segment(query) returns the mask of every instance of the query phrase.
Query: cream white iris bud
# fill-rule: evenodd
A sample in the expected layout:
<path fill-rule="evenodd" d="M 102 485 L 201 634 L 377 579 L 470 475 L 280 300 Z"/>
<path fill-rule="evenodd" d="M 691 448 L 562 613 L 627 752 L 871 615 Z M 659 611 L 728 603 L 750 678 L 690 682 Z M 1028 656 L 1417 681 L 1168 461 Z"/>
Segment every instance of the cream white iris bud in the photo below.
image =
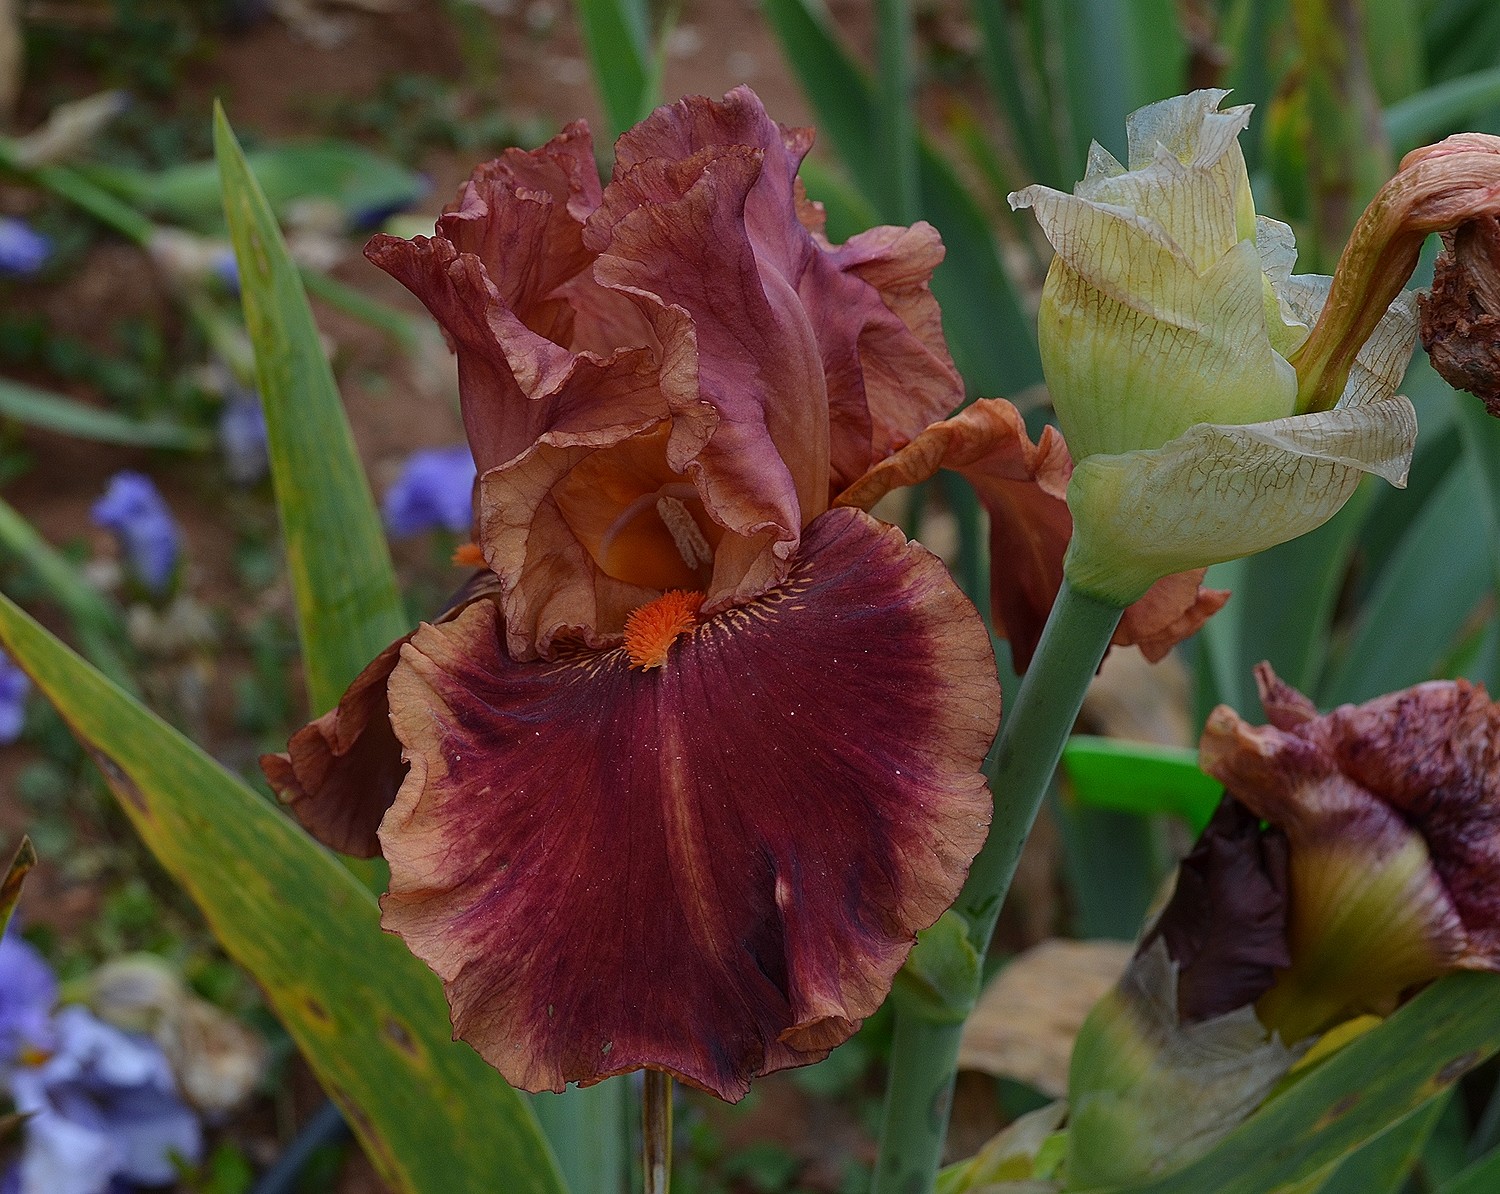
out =
<path fill-rule="evenodd" d="M 1077 464 L 1068 496 L 1076 528 L 1065 571 L 1076 587 L 1101 599 L 1127 604 L 1162 576 L 1259 551 L 1312 530 L 1338 510 L 1366 471 L 1403 485 L 1417 426 L 1410 402 L 1394 394 L 1416 339 L 1410 296 L 1398 297 L 1364 346 L 1342 397 L 1333 410 L 1297 415 L 1298 374 L 1289 361 L 1316 322 L 1329 280 L 1290 275 L 1296 251 L 1289 227 L 1255 215 L 1238 135 L 1248 123 L 1250 107 L 1217 109 L 1226 92 L 1208 89 L 1142 108 L 1127 120 L 1128 168 L 1095 145 L 1085 177 L 1072 196 L 1037 185 L 1011 196 L 1013 207 L 1031 207 L 1057 252 L 1043 291 L 1039 323 L 1044 368 L 1063 432 Z"/>

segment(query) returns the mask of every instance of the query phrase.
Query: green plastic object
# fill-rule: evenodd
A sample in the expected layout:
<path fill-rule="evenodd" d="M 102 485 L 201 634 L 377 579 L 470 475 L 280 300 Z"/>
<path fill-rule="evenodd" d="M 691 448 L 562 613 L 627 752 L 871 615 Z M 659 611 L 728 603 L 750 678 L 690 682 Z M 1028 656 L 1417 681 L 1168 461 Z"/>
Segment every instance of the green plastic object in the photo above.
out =
<path fill-rule="evenodd" d="M 1223 793 L 1222 785 L 1198 769 L 1196 751 L 1100 737 L 1079 735 L 1070 739 L 1062 754 L 1062 768 L 1075 800 L 1088 806 L 1144 816 L 1168 814 L 1184 818 L 1196 834 L 1207 824 Z"/>

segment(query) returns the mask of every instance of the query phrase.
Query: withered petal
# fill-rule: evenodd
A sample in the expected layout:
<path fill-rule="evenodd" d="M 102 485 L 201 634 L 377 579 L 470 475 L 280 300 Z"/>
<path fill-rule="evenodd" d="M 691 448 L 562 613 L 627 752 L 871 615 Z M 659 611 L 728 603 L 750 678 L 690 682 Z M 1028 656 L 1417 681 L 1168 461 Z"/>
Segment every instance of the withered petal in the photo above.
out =
<path fill-rule="evenodd" d="M 879 1005 L 914 939 L 954 898 L 988 825 L 990 802 L 979 768 L 997 725 L 999 696 L 987 632 L 936 557 L 857 510 L 835 510 L 810 524 L 788 578 L 757 601 L 708 617 L 672 645 L 664 667 L 634 671 L 624 651 L 580 651 L 549 662 L 517 663 L 507 654 L 495 607 L 478 603 L 447 627 L 423 627 L 404 650 L 391 682 L 393 718 L 412 770 L 379 833 L 392 874 L 383 920 L 444 979 L 457 1033 L 518 1087 L 551 1090 L 648 1065 L 730 1099 L 742 1096 L 752 1076 L 819 1059 Z"/>
<path fill-rule="evenodd" d="M 885 459 L 837 496 L 834 505 L 868 509 L 892 490 L 925 481 L 943 467 L 961 473 L 974 488 L 990 519 L 991 611 L 996 632 L 1009 640 L 1015 670 L 1026 671 L 1063 580 L 1063 561 L 1074 526 L 1065 499 L 1073 465 L 1061 436 L 1049 425 L 1033 445 L 1019 411 L 1004 399 L 980 399 L 950 418 L 929 426 L 907 445 Z M 1202 589 L 1203 569 L 1163 578 L 1127 609 L 1112 639 L 1113 645 L 1137 645 L 1152 663 L 1162 658 L 1177 643 L 1190 636 L 1229 599 L 1227 591 Z"/>
<path fill-rule="evenodd" d="M 1459 680 L 1430 682 L 1359 705 L 1338 708 L 1327 715 L 1327 742 L 1342 772 L 1393 808 L 1423 835 L 1435 867 L 1464 924 L 1473 951 L 1487 968 L 1500 969 L 1500 709 L 1481 688 Z"/>
<path fill-rule="evenodd" d="M 1337 956 L 1297 962 L 1292 979 L 1270 995 L 1279 1014 L 1309 1030 L 1318 1014 L 1337 1012 L 1337 999 L 1360 997 L 1376 1010 L 1406 987 L 1456 967 L 1500 970 L 1500 712 L 1482 691 L 1463 681 L 1436 681 L 1320 716 L 1306 698 L 1261 665 L 1256 675 L 1274 724 L 1254 728 L 1225 706 L 1211 714 L 1200 747 L 1201 765 L 1253 812 L 1285 830 L 1292 847 L 1294 956 L 1301 941 L 1338 938 Z M 1318 992 L 1326 1007 L 1309 999 L 1308 992 Z M 1364 920 L 1381 926 L 1376 937 Z"/>
<path fill-rule="evenodd" d="M 1490 415 L 1500 415 L 1500 219 L 1491 213 L 1442 232 L 1443 249 L 1434 265 L 1434 276 L 1431 291 L 1418 297 L 1420 339 L 1438 373 L 1454 388 L 1469 391 L 1483 400 Z"/>
<path fill-rule="evenodd" d="M 1190 853 L 1180 863 L 1171 898 L 1137 949 L 1138 956 L 1160 937 L 1178 970 L 1178 1014 L 1184 1023 L 1203 1021 L 1252 1004 L 1272 986 L 1277 969 L 1290 965 L 1288 942 L 1288 853 L 1286 836 L 1274 827 L 1263 831 L 1258 817 L 1229 795 L 1222 802 Z"/>
<path fill-rule="evenodd" d="M 409 634 L 389 645 L 358 675 L 334 708 L 293 734 L 286 753 L 261 755 L 260 766 L 278 797 L 312 836 L 336 852 L 367 858 L 380 853 L 376 831 L 407 773 L 401 749 L 390 724 L 386 685 Z M 498 594 L 498 579 L 486 569 L 475 573 L 453 596 L 437 622 L 449 621 L 472 603 Z"/>

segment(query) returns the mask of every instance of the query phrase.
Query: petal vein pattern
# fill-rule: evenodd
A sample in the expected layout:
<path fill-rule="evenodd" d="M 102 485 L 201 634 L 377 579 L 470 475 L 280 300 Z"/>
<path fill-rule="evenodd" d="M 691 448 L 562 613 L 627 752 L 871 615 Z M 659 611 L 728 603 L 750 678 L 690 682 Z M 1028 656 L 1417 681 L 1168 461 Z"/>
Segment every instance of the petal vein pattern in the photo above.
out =
<path fill-rule="evenodd" d="M 987 828 L 990 800 L 978 769 L 999 720 L 993 660 L 984 626 L 936 557 L 859 511 L 839 509 L 813 522 L 787 579 L 758 600 L 708 618 L 674 644 L 664 667 L 636 671 L 623 650 L 561 652 L 554 662 L 515 663 L 505 650 L 496 606 L 477 602 L 447 626 L 423 627 L 405 649 L 391 681 L 393 721 L 412 768 L 379 833 L 392 874 L 383 920 L 444 978 L 457 1032 L 517 1086 L 545 1090 L 649 1065 L 727 1098 L 739 1098 L 755 1075 L 820 1059 L 877 1007 L 915 937 L 951 903 Z"/>

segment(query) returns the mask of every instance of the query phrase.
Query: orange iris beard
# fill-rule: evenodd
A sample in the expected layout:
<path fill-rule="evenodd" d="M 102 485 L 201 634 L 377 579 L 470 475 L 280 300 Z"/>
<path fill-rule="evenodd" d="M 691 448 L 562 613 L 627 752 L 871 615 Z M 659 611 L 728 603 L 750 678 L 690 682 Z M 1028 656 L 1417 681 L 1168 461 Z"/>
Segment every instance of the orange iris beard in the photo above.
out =
<path fill-rule="evenodd" d="M 698 621 L 697 615 L 704 599 L 704 593 L 673 590 L 633 611 L 629 616 L 624 627 L 624 645 L 634 669 L 647 670 L 664 666 L 670 645 L 679 637 L 694 628 Z"/>

